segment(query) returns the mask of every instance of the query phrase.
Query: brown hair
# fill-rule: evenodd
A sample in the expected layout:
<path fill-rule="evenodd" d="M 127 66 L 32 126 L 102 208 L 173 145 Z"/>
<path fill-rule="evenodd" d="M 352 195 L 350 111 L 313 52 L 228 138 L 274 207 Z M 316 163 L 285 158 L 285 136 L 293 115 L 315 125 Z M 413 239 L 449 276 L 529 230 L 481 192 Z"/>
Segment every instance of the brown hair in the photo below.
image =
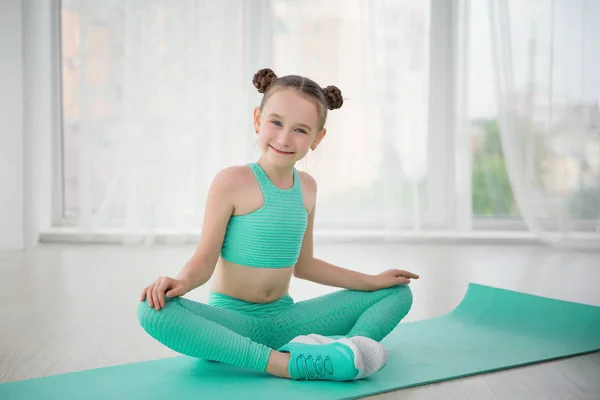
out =
<path fill-rule="evenodd" d="M 327 109 L 331 110 L 338 109 L 343 105 L 343 99 L 340 89 L 332 85 L 322 88 L 315 82 L 308 78 L 296 75 L 290 75 L 279 77 L 269 68 L 265 68 L 258 71 L 254 76 L 253 81 L 253 85 L 257 88 L 259 93 L 265 93 L 259 107 L 262 108 L 270 96 L 274 93 L 276 88 L 292 88 L 311 97 L 317 101 L 317 107 L 319 111 L 319 124 L 318 131 L 324 127 L 327 116 Z"/>

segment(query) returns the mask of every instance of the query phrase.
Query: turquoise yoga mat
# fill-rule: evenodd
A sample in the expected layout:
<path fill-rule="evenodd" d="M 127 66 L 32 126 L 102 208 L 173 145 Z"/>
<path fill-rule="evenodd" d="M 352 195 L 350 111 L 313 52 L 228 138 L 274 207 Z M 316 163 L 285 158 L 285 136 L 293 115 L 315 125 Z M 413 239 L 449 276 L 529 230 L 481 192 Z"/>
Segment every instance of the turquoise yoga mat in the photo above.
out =
<path fill-rule="evenodd" d="M 365 380 L 350 382 L 302 382 L 276 378 L 268 375 L 182 356 L 7 383 L 0 385 L 0 399 L 7 400 L 28 399 L 163 399 L 215 399 L 282 398 L 288 400 L 349 399 L 549 360 L 600 350 L 600 307 L 555 300 L 471 283 L 463 300 L 453 311 L 443 316 L 421 321 L 402 323 L 383 341 L 390 354 L 389 362 L 380 372 Z"/>

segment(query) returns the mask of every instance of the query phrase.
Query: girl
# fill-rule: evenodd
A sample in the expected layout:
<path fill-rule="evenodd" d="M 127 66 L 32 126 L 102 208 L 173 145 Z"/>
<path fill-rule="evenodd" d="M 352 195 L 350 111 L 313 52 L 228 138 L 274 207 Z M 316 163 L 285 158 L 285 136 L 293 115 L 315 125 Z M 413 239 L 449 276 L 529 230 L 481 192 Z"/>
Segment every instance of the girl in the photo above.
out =
<path fill-rule="evenodd" d="M 381 369 L 387 363 L 387 354 L 379 342 L 394 329 L 411 308 L 412 294 L 407 284 L 418 276 L 407 271 L 390 270 L 377 275 L 367 275 L 335 266 L 313 256 L 313 237 L 317 184 L 309 174 L 295 170 L 295 164 L 311 150 L 315 150 L 326 134 L 325 124 L 327 111 L 340 108 L 343 102 L 340 90 L 333 86 L 322 88 L 310 79 L 294 75 L 278 78 L 271 69 L 262 69 L 255 74 L 253 82 L 259 93 L 264 93 L 261 105 L 254 110 L 254 125 L 262 154 L 258 162 L 224 169 L 216 175 L 209 190 L 202 230 L 197 248 L 176 278 L 161 277 L 143 290 L 138 310 L 139 323 L 149 335 L 170 348 L 185 355 L 239 366 L 290 379 L 347 381 L 366 377 Z M 295 303 L 288 293 L 291 276 L 344 289 L 315 299 Z M 208 305 L 180 297 L 207 282 L 214 276 Z"/>

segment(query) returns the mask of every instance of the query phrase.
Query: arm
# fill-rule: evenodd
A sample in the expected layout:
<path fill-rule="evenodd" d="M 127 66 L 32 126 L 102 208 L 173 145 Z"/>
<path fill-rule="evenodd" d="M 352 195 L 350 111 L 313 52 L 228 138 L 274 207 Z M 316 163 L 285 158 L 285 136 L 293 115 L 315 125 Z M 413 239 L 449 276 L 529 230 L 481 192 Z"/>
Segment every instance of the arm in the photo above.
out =
<path fill-rule="evenodd" d="M 359 290 L 369 290 L 371 286 L 369 281 L 371 276 L 336 266 L 319 259 L 314 258 L 313 253 L 313 231 L 316 207 L 317 187 L 316 181 L 308 174 L 302 172 L 303 185 L 306 189 L 307 197 L 309 198 L 308 203 L 312 205 L 308 218 L 308 222 L 299 257 L 294 269 L 294 276 L 298 278 L 329 286 Z"/>
<path fill-rule="evenodd" d="M 391 269 L 375 275 L 366 274 L 342 268 L 313 257 L 313 242 L 312 235 L 314 216 L 314 208 L 309 217 L 309 222 L 303 243 L 300 256 L 294 270 L 294 276 L 306 280 L 325 285 L 353 290 L 368 291 L 373 291 L 394 286 L 411 283 L 411 279 L 419 279 L 419 275 L 403 270 Z"/>
<path fill-rule="evenodd" d="M 419 276 L 410 272 L 396 269 L 388 270 L 376 275 L 370 275 L 342 268 L 338 266 L 328 263 L 313 256 L 313 230 L 315 214 L 315 206 L 313 206 L 308 218 L 308 222 L 299 258 L 294 269 L 294 276 L 298 278 L 325 285 L 353 290 L 372 291 L 401 284 L 405 284 L 410 283 L 410 279 L 418 279 Z M 312 194 L 310 204 L 316 204 L 316 183 L 310 176 L 304 175 L 308 192 Z"/>
<path fill-rule="evenodd" d="M 371 281 L 372 276 L 355 271 L 345 269 L 313 257 L 313 230 L 314 222 L 315 208 L 314 206 L 309 216 L 309 218 L 299 258 L 294 270 L 294 276 L 298 278 L 329 286 L 357 290 L 373 290 L 375 289 Z"/>
<path fill-rule="evenodd" d="M 203 222 L 202 230 L 196 250 L 175 278 L 187 282 L 188 291 L 196 288 L 204 284 L 211 278 L 217 263 L 229 219 L 233 212 L 234 206 L 234 190 L 237 186 L 237 179 L 235 167 L 221 170 L 215 177 L 209 188 Z"/>

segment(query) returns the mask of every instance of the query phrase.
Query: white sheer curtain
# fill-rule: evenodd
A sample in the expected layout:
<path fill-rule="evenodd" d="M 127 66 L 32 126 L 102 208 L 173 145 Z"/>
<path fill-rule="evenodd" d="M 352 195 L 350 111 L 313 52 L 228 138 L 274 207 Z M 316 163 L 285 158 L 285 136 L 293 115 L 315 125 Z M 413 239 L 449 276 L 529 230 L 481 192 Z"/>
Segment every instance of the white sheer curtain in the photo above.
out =
<path fill-rule="evenodd" d="M 600 249 L 600 24 L 600 2 L 588 0 L 539 0 L 533 1 L 489 0 L 489 11 L 494 75 L 496 87 L 501 142 L 513 192 L 520 212 L 528 227 L 543 241 L 555 247 Z"/>
<path fill-rule="evenodd" d="M 323 86 L 338 85 L 346 99 L 343 108 L 330 113 L 327 136 L 321 147 L 298 166 L 312 173 L 319 182 L 317 229 L 380 230 L 391 232 L 412 232 L 430 229 L 452 229 L 457 222 L 443 212 L 449 201 L 443 190 L 453 178 L 437 154 L 453 154 L 453 147 L 442 151 L 432 144 L 432 134 L 429 124 L 429 31 L 430 3 L 421 1 L 349 0 L 340 1 L 242 0 L 114 1 L 64 0 L 62 7 L 64 216 L 84 235 L 110 231 L 124 236 L 126 241 L 150 243 L 163 233 L 173 238 L 196 234 L 201 226 L 207 190 L 213 176 L 224 166 L 251 162 L 259 156 L 251 123 L 253 109 L 261 100 L 250 81 L 258 68 L 271 67 L 278 75 L 297 74 L 309 76 Z"/>

